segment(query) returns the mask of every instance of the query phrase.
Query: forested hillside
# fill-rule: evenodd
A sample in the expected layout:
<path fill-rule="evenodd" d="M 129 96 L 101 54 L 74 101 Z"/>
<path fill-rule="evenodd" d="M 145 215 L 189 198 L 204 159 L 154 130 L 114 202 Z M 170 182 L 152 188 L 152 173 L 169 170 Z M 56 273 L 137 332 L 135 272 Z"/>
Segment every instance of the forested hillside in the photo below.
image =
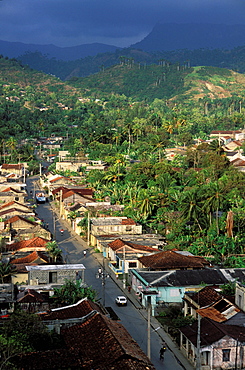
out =
<path fill-rule="evenodd" d="M 210 67 L 202 67 L 192 68 L 188 65 L 172 64 L 163 60 L 157 65 L 137 65 L 131 60 L 121 58 L 121 64 L 107 69 L 102 69 L 100 73 L 83 79 L 75 79 L 68 84 L 52 76 L 32 70 L 16 61 L 0 58 L 0 112 L 2 125 L 0 135 L 3 139 L 12 135 L 19 137 L 46 135 L 53 133 L 59 133 L 65 135 L 68 131 L 72 134 L 83 137 L 86 142 L 97 140 L 99 136 L 104 143 L 111 143 L 116 129 L 122 143 L 128 137 L 127 126 L 131 130 L 135 120 L 140 120 L 137 137 L 151 135 L 152 125 L 158 128 L 169 146 L 175 142 L 184 142 L 180 138 L 182 134 L 187 135 L 205 137 L 214 127 L 222 129 L 233 129 L 243 127 L 244 76 L 229 70 Z M 170 132 L 174 133 L 169 137 Z"/>

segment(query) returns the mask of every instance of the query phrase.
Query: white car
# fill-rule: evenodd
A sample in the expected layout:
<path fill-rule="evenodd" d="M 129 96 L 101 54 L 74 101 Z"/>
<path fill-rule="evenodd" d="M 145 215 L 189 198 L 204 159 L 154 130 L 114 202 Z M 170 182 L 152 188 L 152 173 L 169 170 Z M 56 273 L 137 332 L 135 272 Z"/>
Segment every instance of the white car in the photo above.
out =
<path fill-rule="evenodd" d="M 127 304 L 127 298 L 124 296 L 118 296 L 115 301 L 117 305 L 122 306 L 126 306 Z"/>

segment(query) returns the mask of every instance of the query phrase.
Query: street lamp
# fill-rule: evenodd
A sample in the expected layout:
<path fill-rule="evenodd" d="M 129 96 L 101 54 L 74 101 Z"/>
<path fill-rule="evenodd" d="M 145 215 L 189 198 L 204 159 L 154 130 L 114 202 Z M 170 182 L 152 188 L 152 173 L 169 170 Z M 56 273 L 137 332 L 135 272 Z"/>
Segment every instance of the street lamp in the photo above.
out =
<path fill-rule="evenodd" d="M 102 295 L 103 299 L 102 303 L 105 308 L 105 287 L 106 279 L 110 277 L 108 273 L 106 271 L 104 267 L 104 265 L 102 269 L 101 266 L 98 270 L 98 272 L 96 274 L 96 278 L 101 279 L 102 287 Z"/>

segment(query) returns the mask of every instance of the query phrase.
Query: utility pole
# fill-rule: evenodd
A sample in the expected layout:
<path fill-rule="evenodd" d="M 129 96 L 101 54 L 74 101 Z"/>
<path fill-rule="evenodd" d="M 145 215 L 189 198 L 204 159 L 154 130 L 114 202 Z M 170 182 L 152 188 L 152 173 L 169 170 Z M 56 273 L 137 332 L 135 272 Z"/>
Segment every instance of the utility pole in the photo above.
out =
<path fill-rule="evenodd" d="M 87 221 L 88 219 L 87 230 L 87 245 L 89 248 L 90 242 L 90 214 L 88 210 L 88 216 Z"/>
<path fill-rule="evenodd" d="M 200 341 L 201 325 L 201 318 L 199 314 L 198 315 L 198 323 L 197 340 L 197 345 L 196 362 L 196 370 L 201 370 L 201 360 L 200 345 Z"/>
<path fill-rule="evenodd" d="M 124 290 L 126 288 L 126 284 L 125 271 L 125 244 L 123 247 L 123 286 Z"/>
<path fill-rule="evenodd" d="M 147 355 L 150 360 L 151 358 L 151 332 L 150 334 L 151 326 L 151 297 L 148 296 L 147 315 Z"/>
<path fill-rule="evenodd" d="M 61 217 L 62 215 L 62 200 L 63 192 L 61 188 L 60 192 L 59 207 L 60 208 L 59 211 Z"/>
<path fill-rule="evenodd" d="M 104 257 L 103 260 L 103 267 L 98 269 L 98 271 L 96 275 L 96 278 L 100 278 L 101 279 L 102 287 L 102 304 L 104 308 L 105 306 L 105 287 L 106 279 L 109 278 L 109 274 L 106 272 L 104 264 Z"/>

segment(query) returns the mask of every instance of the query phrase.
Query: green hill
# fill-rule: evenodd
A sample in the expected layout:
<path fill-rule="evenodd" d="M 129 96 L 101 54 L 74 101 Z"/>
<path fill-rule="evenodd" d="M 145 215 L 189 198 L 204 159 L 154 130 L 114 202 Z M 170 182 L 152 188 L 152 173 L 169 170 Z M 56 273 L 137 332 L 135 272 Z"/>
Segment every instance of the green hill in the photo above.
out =
<path fill-rule="evenodd" d="M 98 98 L 104 98 L 111 94 L 122 94 L 138 101 L 145 101 L 149 102 L 155 99 L 173 100 L 177 101 L 196 100 L 204 98 L 215 99 L 220 99 L 229 98 L 235 95 L 244 97 L 245 76 L 236 72 L 222 68 L 210 67 L 195 67 L 191 68 L 186 64 L 182 66 L 178 64 L 170 64 L 162 60 L 158 65 L 144 65 L 132 63 L 117 65 L 106 69 L 96 74 L 83 78 L 75 78 L 69 82 L 72 86 L 82 89 L 86 95 Z"/>

